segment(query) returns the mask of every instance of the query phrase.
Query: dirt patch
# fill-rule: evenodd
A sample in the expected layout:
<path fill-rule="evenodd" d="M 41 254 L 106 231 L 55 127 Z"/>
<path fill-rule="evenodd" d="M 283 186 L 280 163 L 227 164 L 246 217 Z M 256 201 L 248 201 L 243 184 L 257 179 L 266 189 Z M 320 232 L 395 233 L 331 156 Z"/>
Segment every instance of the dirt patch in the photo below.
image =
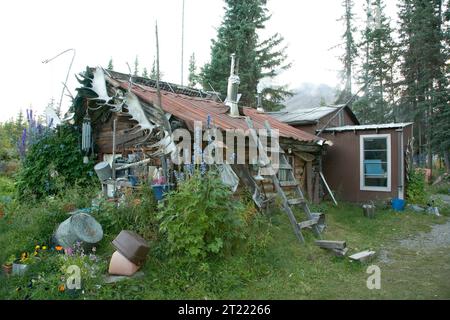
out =
<path fill-rule="evenodd" d="M 412 250 L 433 250 L 450 247 L 450 219 L 446 224 L 438 225 L 433 226 L 431 232 L 427 233 L 421 233 L 413 237 L 408 239 L 400 240 L 400 246 L 407 249 Z"/>

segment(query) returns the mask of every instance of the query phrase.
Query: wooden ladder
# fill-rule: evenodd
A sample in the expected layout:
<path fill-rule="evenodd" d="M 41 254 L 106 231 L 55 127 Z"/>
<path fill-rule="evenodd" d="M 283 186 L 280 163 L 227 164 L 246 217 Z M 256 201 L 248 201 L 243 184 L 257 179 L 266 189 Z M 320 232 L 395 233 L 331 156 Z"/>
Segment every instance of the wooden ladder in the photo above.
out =
<path fill-rule="evenodd" d="M 279 168 L 288 171 L 288 182 L 280 182 L 276 170 L 274 170 L 272 162 L 267 155 L 266 149 L 256 132 L 252 120 L 248 117 L 245 118 L 250 131 L 250 136 L 260 151 L 259 152 L 263 162 L 268 165 L 259 166 L 268 170 L 270 174 L 268 176 L 272 181 L 277 193 L 281 198 L 283 207 L 288 216 L 298 240 L 303 244 L 305 241 L 302 230 L 306 228 L 311 228 L 316 236 L 321 240 L 321 233 L 318 226 L 320 215 L 316 215 L 312 214 L 300 185 L 295 177 L 294 168 L 290 165 L 284 152 L 279 145 L 275 147 L 279 151 L 280 164 Z M 300 223 L 296 219 L 293 208 L 300 207 L 305 213 L 308 220 Z M 294 196 L 291 198 L 287 195 L 283 188 L 283 187 L 294 188 Z M 269 122 L 265 120 L 265 128 L 269 137 L 272 131 Z"/>

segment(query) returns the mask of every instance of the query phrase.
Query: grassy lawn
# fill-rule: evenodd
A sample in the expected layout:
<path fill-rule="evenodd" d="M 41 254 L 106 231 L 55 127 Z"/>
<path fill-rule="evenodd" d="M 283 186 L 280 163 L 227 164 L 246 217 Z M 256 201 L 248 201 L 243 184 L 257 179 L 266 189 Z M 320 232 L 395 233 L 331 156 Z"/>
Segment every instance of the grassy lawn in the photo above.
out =
<path fill-rule="evenodd" d="M 14 184 L 13 182 L 10 178 L 3 176 L 0 175 L 0 197 L 10 196 L 14 191 Z"/>
<path fill-rule="evenodd" d="M 449 214 L 448 210 L 441 218 L 412 212 L 396 213 L 388 209 L 378 210 L 376 219 L 365 219 L 359 206 L 346 204 L 336 207 L 325 203 L 319 209 L 327 214 L 328 227 L 322 238 L 328 240 L 346 240 L 351 254 L 367 249 L 388 252 L 389 263 L 378 258 L 371 262 L 382 269 L 382 290 L 367 290 L 367 266 L 336 257 L 314 245 L 314 236 L 306 231 L 307 244 L 303 246 L 297 242 L 286 215 L 278 211 L 266 217 L 257 218 L 248 232 L 246 243 L 225 258 L 210 259 L 197 263 L 185 262 L 182 257 L 166 256 L 164 246 L 152 241 L 152 250 L 148 261 L 142 270 L 145 275 L 141 278 L 128 280 L 114 284 L 105 284 L 100 276 L 82 293 L 72 294 L 58 292 L 57 287 L 60 280 L 52 258 L 32 267 L 29 273 L 22 277 L 0 277 L 0 298 L 9 299 L 257 299 L 450 299 L 450 286 L 448 279 L 450 260 L 450 247 L 442 247 L 435 250 L 418 252 L 400 247 L 398 241 L 421 232 L 429 232 L 433 225 L 447 223 Z M 62 210 L 69 202 L 83 208 L 89 204 L 89 195 L 74 194 L 71 199 L 52 199 L 28 208 L 16 207 L 20 211 L 27 211 L 27 214 L 12 215 L 0 220 L 0 261 L 4 261 L 11 252 L 19 252 L 25 248 L 47 241 L 57 223 L 68 217 Z M 114 250 L 109 243 L 117 234 L 106 234 L 98 249 L 98 254 L 103 259 L 101 274 L 106 274 L 109 258 Z M 42 286 L 34 283 L 36 278 L 44 279 Z"/>

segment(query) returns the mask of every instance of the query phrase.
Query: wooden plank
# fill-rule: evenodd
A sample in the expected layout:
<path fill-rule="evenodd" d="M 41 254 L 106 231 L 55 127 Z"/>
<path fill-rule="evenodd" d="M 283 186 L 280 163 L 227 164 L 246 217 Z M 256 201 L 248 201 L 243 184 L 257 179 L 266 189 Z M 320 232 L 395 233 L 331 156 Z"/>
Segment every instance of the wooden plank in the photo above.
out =
<path fill-rule="evenodd" d="M 299 223 L 300 230 L 301 229 L 310 228 L 318 223 L 318 220 L 316 219 L 312 219 L 314 220 L 309 220 Z"/>
<path fill-rule="evenodd" d="M 286 182 L 281 182 L 279 183 L 281 187 L 294 187 L 298 186 L 298 183 L 294 181 L 284 181 Z"/>
<path fill-rule="evenodd" d="M 375 256 L 376 252 L 374 251 L 367 251 L 369 250 L 361 252 L 360 252 L 353 255 L 349 257 L 352 260 L 362 262 L 367 262 Z"/>
<path fill-rule="evenodd" d="M 278 169 L 287 170 L 291 170 L 293 169 L 291 165 L 287 164 L 279 164 L 278 167 Z"/>
<path fill-rule="evenodd" d="M 305 203 L 305 200 L 303 199 L 291 199 L 288 201 L 289 205 L 297 205 Z"/>
<path fill-rule="evenodd" d="M 314 188 L 313 203 L 315 204 L 319 204 L 320 202 L 320 178 L 319 174 L 315 173 L 314 176 Z"/>
<path fill-rule="evenodd" d="M 320 175 L 324 184 L 325 184 L 325 186 L 328 192 L 336 206 L 338 206 L 338 202 L 336 200 L 334 195 L 325 178 L 322 171 L 321 173 L 320 171 Z"/>
<path fill-rule="evenodd" d="M 342 250 L 346 248 L 347 246 L 345 241 L 333 241 L 319 240 L 315 242 L 316 245 L 322 248 L 329 249 L 338 249 Z"/>
<path fill-rule="evenodd" d="M 307 162 L 306 165 L 306 186 L 309 200 L 312 201 L 313 199 L 313 177 L 312 162 Z"/>
<path fill-rule="evenodd" d="M 346 248 L 344 249 L 331 249 L 332 252 L 338 257 L 345 257 L 349 250 L 350 249 Z"/>

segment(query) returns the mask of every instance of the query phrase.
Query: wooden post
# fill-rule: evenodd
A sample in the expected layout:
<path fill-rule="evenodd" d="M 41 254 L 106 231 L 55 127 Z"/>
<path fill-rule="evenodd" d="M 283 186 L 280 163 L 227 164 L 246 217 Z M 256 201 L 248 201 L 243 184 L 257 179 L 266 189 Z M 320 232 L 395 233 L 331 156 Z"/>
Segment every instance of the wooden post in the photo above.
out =
<path fill-rule="evenodd" d="M 312 161 L 308 161 L 307 163 L 306 161 L 306 186 L 309 200 L 312 201 L 313 201 L 313 176 Z"/>
<path fill-rule="evenodd" d="M 315 172 L 314 175 L 314 190 L 313 201 L 315 204 L 319 204 L 320 202 L 320 178 L 319 174 Z"/>
<path fill-rule="evenodd" d="M 114 184 L 114 199 L 116 195 L 117 182 L 116 181 L 116 167 L 115 162 L 116 144 L 116 129 L 117 119 L 114 119 L 113 124 L 113 146 L 112 167 L 112 176 Z"/>

